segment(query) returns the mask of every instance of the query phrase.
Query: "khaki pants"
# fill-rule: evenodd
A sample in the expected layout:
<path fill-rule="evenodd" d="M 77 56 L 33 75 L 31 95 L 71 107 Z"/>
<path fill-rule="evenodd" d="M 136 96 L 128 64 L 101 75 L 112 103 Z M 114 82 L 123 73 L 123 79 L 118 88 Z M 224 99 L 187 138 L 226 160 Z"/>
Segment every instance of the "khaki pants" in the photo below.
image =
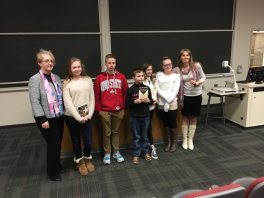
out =
<path fill-rule="evenodd" d="M 110 154 L 111 152 L 111 145 L 110 141 L 112 137 L 112 142 L 113 152 L 119 150 L 119 127 L 122 120 L 124 116 L 124 110 L 122 109 L 116 112 L 112 112 L 100 111 L 99 115 L 100 115 L 102 125 L 103 129 L 103 141 L 104 153 L 106 154 Z"/>

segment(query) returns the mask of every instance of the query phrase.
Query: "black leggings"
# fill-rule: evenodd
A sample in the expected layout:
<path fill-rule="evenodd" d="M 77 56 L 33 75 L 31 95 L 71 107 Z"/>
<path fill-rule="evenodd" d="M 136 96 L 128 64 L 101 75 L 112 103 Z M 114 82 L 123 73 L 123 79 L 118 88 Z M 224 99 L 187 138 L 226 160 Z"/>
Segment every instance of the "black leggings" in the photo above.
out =
<path fill-rule="evenodd" d="M 150 119 L 149 126 L 147 130 L 147 137 L 150 145 L 153 145 L 154 143 L 152 133 L 152 127 L 151 120 L 153 116 L 154 112 L 154 109 L 150 111 Z"/>
<path fill-rule="evenodd" d="M 166 112 L 162 109 L 160 110 L 158 110 L 164 125 L 164 127 L 175 128 L 177 128 L 176 118 L 177 114 L 177 109 L 175 110 L 170 110 L 167 112 Z"/>

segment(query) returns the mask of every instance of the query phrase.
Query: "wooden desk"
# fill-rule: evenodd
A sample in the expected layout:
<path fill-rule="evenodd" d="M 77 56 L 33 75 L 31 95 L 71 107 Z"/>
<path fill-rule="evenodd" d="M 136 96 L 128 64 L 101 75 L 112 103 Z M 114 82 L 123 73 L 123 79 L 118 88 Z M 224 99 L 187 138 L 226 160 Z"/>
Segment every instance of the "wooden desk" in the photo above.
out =
<path fill-rule="evenodd" d="M 217 91 L 211 90 L 203 90 L 210 93 L 213 93 L 220 96 L 225 96 L 240 95 L 241 94 L 242 95 L 248 93 L 245 91 L 234 92 L 226 93 L 222 93 Z"/>
<path fill-rule="evenodd" d="M 225 110 L 226 118 L 231 121 L 236 123 L 242 126 L 247 127 L 255 126 L 264 125 L 264 118 L 263 114 L 264 110 L 264 84 L 255 84 L 255 82 L 251 83 L 247 83 L 247 84 L 238 83 L 238 84 L 239 89 L 247 93 L 243 95 L 241 100 L 233 97 L 226 97 L 225 102 Z M 234 83 L 227 81 L 226 80 L 226 85 L 232 88 L 233 84 Z"/>
<path fill-rule="evenodd" d="M 102 128 L 99 115 L 95 112 L 92 118 L 93 136 L 93 146 L 94 148 L 103 146 L 103 139 Z M 120 144 L 132 142 L 132 138 L 130 130 L 129 110 L 127 110 L 125 114 L 124 118 L 121 123 L 119 130 L 119 140 Z M 161 119 L 156 109 L 155 108 L 153 117 L 151 123 L 152 121 L 152 134 L 154 139 L 161 139 L 165 137 L 162 120 Z M 66 124 L 65 125 L 62 143 L 61 142 L 62 147 L 61 151 L 69 151 L 73 150 L 72 145 L 70 134 Z M 178 126 L 178 135 L 182 135 L 181 129 L 182 119 L 180 106 L 178 109 L 176 121 Z M 82 142 L 81 140 L 82 148 L 83 146 Z"/>

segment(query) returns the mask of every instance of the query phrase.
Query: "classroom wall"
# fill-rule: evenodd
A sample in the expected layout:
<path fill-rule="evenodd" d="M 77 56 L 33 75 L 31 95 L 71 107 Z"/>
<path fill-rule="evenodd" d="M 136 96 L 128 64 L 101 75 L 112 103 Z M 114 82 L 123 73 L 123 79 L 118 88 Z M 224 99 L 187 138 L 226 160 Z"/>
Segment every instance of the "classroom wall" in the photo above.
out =
<path fill-rule="evenodd" d="M 31 110 L 31 107 L 29 101 L 29 95 L 27 90 L 23 91 L 3 92 L 0 91 L 0 108 L 1 112 L 0 117 L 0 126 L 13 125 L 24 124 L 33 123 L 34 121 Z M 205 88 L 205 89 L 209 89 L 215 85 L 213 84 L 218 84 L 218 86 L 223 86 L 225 85 L 225 81 L 229 79 L 230 78 L 214 78 L 212 79 L 207 79 L 203 84 Z M 207 104 L 208 97 L 207 96 L 207 92 L 203 91 L 203 100 L 202 104 L 204 105 Z M 219 102 L 218 98 L 212 98 L 211 104 L 219 103 Z M 131 83 L 128 84 L 131 85 Z"/>
<path fill-rule="evenodd" d="M 247 72 L 250 65 L 251 39 L 253 30 L 264 30 L 264 21 L 263 23 L 264 15 L 264 0 L 237 0 L 236 7 L 235 25 L 234 30 L 234 36 L 232 54 L 232 67 L 236 69 L 237 65 L 243 65 L 243 73 L 236 75 L 237 80 L 246 80 Z"/>
<path fill-rule="evenodd" d="M 237 65 L 243 65 L 244 70 L 242 74 L 236 74 L 237 80 L 245 80 L 247 72 L 250 62 L 250 54 L 251 40 L 252 30 L 260 29 L 264 30 L 264 24 L 263 22 L 264 14 L 263 10 L 264 6 L 264 0 L 237 0 L 236 7 L 236 12 L 234 34 L 234 40 L 233 44 L 231 65 L 232 65 L 234 69 Z M 22 124 L 30 123 L 34 122 L 31 112 L 27 91 L 23 91 L 21 92 L 0 92 L 0 108 L 1 112 L 0 117 L 0 126 Z M 214 84 L 218 84 L 219 86 L 223 86 L 225 81 L 233 78 L 215 78 L 213 79 L 208 79 L 204 84 L 206 89 L 211 88 Z M 203 104 L 207 104 L 207 99 L 206 92 L 203 91 Z M 219 103 L 216 98 L 211 103 Z"/>
<path fill-rule="evenodd" d="M 0 92 L 0 112 L 1 110 L 0 117 L 0 126 L 11 125 L 24 124 L 33 123 L 34 121 L 31 110 L 31 107 L 29 101 L 29 95 L 27 90 L 25 91 L 4 92 Z"/>

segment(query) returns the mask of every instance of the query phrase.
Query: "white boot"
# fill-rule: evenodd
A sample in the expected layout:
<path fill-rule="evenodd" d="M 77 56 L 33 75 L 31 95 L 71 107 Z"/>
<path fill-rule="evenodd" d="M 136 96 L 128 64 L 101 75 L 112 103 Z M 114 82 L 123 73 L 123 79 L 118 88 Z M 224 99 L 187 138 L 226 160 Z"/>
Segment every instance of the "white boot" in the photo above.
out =
<path fill-rule="evenodd" d="M 193 150 L 194 149 L 193 140 L 194 135 L 196 130 L 196 125 L 189 125 L 189 129 L 188 142 L 188 146 L 190 150 Z"/>
<path fill-rule="evenodd" d="M 182 131 L 183 139 L 182 146 L 184 150 L 185 148 L 185 151 L 188 147 L 187 142 L 187 140 L 188 126 L 186 125 L 182 125 Z"/>

